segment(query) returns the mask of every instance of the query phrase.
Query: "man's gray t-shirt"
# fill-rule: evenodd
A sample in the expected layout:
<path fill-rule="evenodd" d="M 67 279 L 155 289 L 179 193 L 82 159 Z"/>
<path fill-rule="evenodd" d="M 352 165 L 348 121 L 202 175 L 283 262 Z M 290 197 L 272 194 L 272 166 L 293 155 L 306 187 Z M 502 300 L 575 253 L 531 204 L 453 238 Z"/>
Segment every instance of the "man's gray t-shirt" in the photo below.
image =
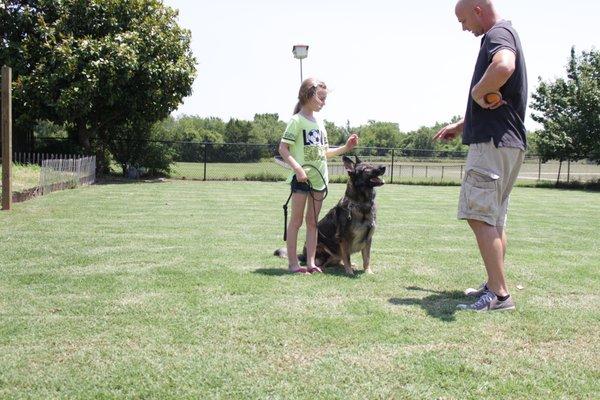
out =
<path fill-rule="evenodd" d="M 509 21 L 498 21 L 482 38 L 480 50 L 470 88 L 463 132 L 463 144 L 484 143 L 493 139 L 495 147 L 510 147 L 526 150 L 526 129 L 524 125 L 527 103 L 527 78 L 525 61 L 519 37 Z M 474 101 L 470 95 L 471 90 L 481 79 L 492 61 L 493 56 L 502 49 L 507 49 L 516 54 L 515 70 L 509 79 L 500 89 L 503 98 L 507 103 L 494 110 L 483 109 Z"/>

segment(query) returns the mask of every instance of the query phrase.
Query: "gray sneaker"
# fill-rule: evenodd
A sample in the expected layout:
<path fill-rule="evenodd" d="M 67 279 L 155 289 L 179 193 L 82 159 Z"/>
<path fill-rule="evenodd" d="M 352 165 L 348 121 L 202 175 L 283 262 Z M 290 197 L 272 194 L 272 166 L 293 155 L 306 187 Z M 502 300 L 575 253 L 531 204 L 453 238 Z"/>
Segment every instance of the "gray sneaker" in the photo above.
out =
<path fill-rule="evenodd" d="M 478 300 L 478 301 L 472 304 L 461 304 L 457 305 L 457 308 L 465 310 L 478 311 L 476 312 L 485 311 L 494 311 L 513 310 L 516 308 L 511 296 L 504 301 L 499 301 L 495 294 L 490 291 L 486 291 Z"/>
<path fill-rule="evenodd" d="M 457 308 L 464 310 L 479 311 L 487 311 L 492 300 L 497 299 L 494 293 L 490 291 L 485 291 L 479 298 L 475 303 L 469 304 L 457 304 Z"/>
<path fill-rule="evenodd" d="M 483 295 L 488 290 L 487 286 L 487 282 L 483 282 L 477 289 L 473 288 L 469 288 L 465 289 L 464 293 L 466 296 L 473 297 L 479 297 Z"/>
<path fill-rule="evenodd" d="M 489 307 L 489 311 L 499 310 L 497 311 L 513 310 L 516 308 L 512 296 L 509 297 L 509 298 L 504 301 L 500 301 L 497 297 L 490 303 Z"/>

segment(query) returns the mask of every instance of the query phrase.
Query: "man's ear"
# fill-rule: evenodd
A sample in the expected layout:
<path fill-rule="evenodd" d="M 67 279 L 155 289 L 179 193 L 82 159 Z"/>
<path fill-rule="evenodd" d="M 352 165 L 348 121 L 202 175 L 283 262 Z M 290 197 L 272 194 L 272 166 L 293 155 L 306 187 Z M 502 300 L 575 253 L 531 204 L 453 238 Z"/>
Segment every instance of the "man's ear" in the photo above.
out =
<path fill-rule="evenodd" d="M 343 160 L 344 166 L 346 171 L 350 173 L 354 172 L 355 168 L 354 162 L 349 158 L 347 156 L 343 156 Z"/>

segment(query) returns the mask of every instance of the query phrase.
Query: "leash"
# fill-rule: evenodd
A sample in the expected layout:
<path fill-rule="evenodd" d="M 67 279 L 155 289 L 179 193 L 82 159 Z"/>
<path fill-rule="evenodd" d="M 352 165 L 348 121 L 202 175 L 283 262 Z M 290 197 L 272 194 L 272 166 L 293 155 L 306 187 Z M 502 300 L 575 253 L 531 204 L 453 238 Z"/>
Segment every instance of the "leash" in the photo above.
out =
<path fill-rule="evenodd" d="M 323 202 L 328 194 L 328 186 L 323 176 L 317 167 L 311 164 L 304 164 L 301 166 L 304 170 L 305 167 L 311 167 L 315 169 L 320 176 L 322 181 L 325 185 L 324 195 L 322 199 L 319 200 L 315 199 L 314 194 L 313 186 L 310 180 L 306 180 L 309 187 L 309 193 L 313 200 L 313 213 L 315 217 L 315 222 L 317 226 L 318 220 L 316 213 L 316 208 L 315 201 Z M 284 214 L 284 231 L 283 240 L 287 242 L 287 228 L 288 206 L 289 202 L 294 192 L 290 186 L 290 194 L 287 200 L 283 206 Z"/>

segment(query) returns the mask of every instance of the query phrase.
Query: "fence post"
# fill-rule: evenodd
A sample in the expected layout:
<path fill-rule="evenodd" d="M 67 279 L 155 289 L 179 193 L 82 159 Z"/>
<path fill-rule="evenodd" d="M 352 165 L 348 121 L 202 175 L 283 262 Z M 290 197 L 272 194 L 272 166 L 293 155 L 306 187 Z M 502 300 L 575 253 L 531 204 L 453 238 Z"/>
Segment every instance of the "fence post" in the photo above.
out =
<path fill-rule="evenodd" d="M 2 152 L 2 210 L 10 210 L 12 207 L 12 121 L 12 72 L 11 67 L 3 66 L 1 70 L 1 99 L 2 113 L 1 120 Z"/>
<path fill-rule="evenodd" d="M 571 160 L 569 159 L 567 163 L 567 183 L 571 182 L 570 181 L 570 168 Z"/>
<path fill-rule="evenodd" d="M 442 165 L 441 174 L 441 181 L 443 181 L 444 177 L 444 165 Z"/>
<path fill-rule="evenodd" d="M 460 179 L 462 182 L 463 176 L 463 166 L 461 163 L 460 170 Z"/>
<path fill-rule="evenodd" d="M 206 181 L 207 163 L 207 142 L 203 143 L 204 149 L 204 173 L 203 180 Z"/>
<path fill-rule="evenodd" d="M 391 174 L 390 183 L 393 183 L 394 169 L 394 149 L 392 149 L 391 168 Z"/>

